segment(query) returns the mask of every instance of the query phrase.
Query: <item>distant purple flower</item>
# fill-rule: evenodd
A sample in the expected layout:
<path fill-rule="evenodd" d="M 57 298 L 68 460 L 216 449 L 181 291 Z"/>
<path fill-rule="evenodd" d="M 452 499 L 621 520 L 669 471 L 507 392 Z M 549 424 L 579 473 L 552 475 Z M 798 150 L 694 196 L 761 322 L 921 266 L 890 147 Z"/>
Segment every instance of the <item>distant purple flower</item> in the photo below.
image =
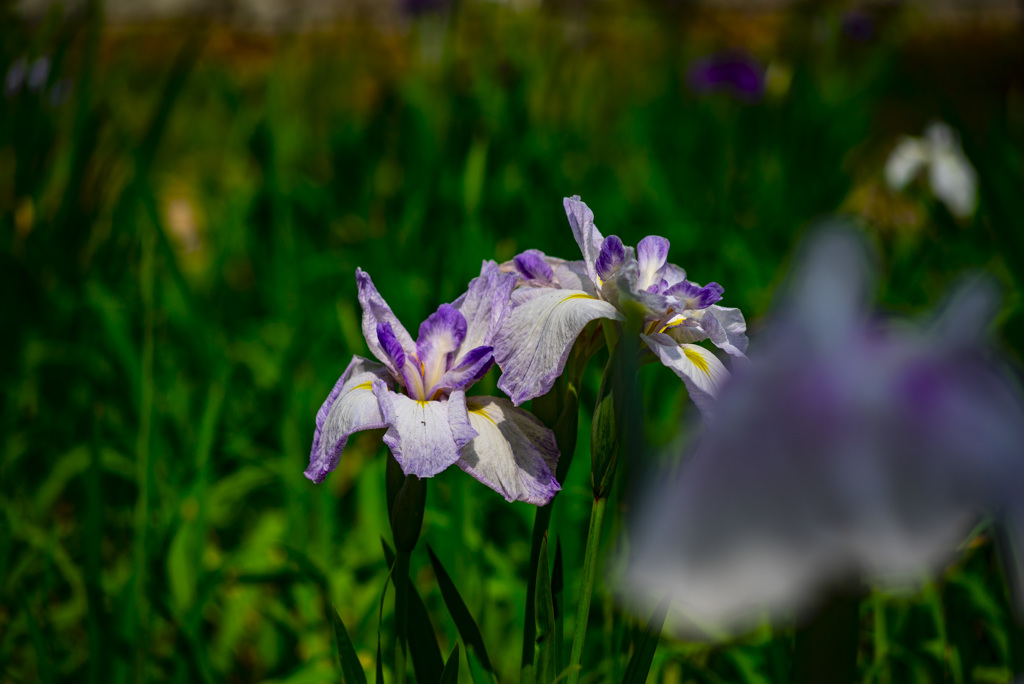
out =
<path fill-rule="evenodd" d="M 29 71 L 27 79 L 27 85 L 30 90 L 37 91 L 41 89 L 46 85 L 50 70 L 50 61 L 48 56 L 40 56 L 32 65 Z"/>
<path fill-rule="evenodd" d="M 843 33 L 849 38 L 858 42 L 871 42 L 876 36 L 876 27 L 873 17 L 868 13 L 862 10 L 853 9 L 844 13 L 841 19 L 841 28 Z"/>
<path fill-rule="evenodd" d="M 402 6 L 407 14 L 414 15 L 421 15 L 442 10 L 447 4 L 447 0 L 403 0 Z"/>
<path fill-rule="evenodd" d="M 726 92 L 743 101 L 752 102 L 760 100 L 765 91 L 765 69 L 760 63 L 744 52 L 728 51 L 698 59 L 692 62 L 688 71 L 688 85 L 696 94 L 707 94 L 715 92 Z"/>
<path fill-rule="evenodd" d="M 876 321 L 866 313 L 867 273 L 862 247 L 852 234 L 831 231 L 816 239 L 799 278 L 784 299 L 786 306 L 762 337 L 758 352 L 719 396 L 716 417 L 696 452 L 673 480 L 646 498 L 626 582 L 634 597 L 672 593 L 674 607 L 686 618 L 738 627 L 753 625 L 766 609 L 785 616 L 816 603 L 819 596 L 863 578 L 898 587 L 918 583 L 926 572 L 940 569 L 982 514 L 1020 513 L 1024 478 L 1024 408 L 1017 390 L 987 354 L 982 338 L 994 308 L 991 293 L 979 283 L 962 290 L 926 330 Z"/>
<path fill-rule="evenodd" d="M 20 91 L 24 82 L 27 70 L 27 63 L 25 58 L 21 57 L 11 64 L 6 74 L 4 82 L 4 92 L 7 97 L 12 97 Z"/>
<path fill-rule="evenodd" d="M 519 500 L 543 506 L 561 489 L 553 475 L 559 454 L 553 433 L 532 415 L 499 397 L 467 397 L 464 391 L 482 377 L 494 364 L 492 339 L 504 316 L 518 276 L 500 272 L 494 262 L 488 262 L 468 287 L 468 291 L 451 304 L 444 304 L 421 324 L 417 339 L 413 340 L 376 289 L 369 275 L 357 268 L 356 277 L 363 314 L 362 327 L 369 348 L 380 364 L 355 356 L 319 410 L 306 477 L 318 483 L 337 467 L 350 435 L 358 431 L 387 428 L 383 439 L 405 474 L 425 478 L 456 465 L 509 500 Z"/>
<path fill-rule="evenodd" d="M 55 83 L 51 89 L 49 95 L 51 104 L 55 106 L 60 106 L 66 103 L 70 95 L 72 88 L 72 80 L 69 78 L 62 78 Z"/>

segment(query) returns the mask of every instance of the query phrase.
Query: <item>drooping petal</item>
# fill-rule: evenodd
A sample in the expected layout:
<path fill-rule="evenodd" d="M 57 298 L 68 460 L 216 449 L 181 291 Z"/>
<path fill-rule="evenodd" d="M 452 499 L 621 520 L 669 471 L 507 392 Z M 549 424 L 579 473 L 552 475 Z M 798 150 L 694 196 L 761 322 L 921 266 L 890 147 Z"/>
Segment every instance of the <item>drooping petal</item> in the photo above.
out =
<path fill-rule="evenodd" d="M 415 353 L 416 347 L 409 334 L 376 289 L 369 275 L 357 267 L 356 274 L 359 301 L 362 307 L 362 331 L 372 354 L 388 367 L 396 377 L 400 377 L 400 368 L 395 367 L 378 340 L 377 331 L 379 323 L 386 323 L 390 325 L 394 335 L 407 357 Z"/>
<path fill-rule="evenodd" d="M 349 437 L 353 432 L 386 427 L 376 398 L 372 390 L 372 382 L 379 381 L 386 386 L 392 381 L 386 366 L 355 356 L 317 413 L 315 430 L 308 467 L 304 475 L 315 483 L 322 482 L 326 475 L 336 468 Z"/>
<path fill-rule="evenodd" d="M 585 203 L 581 201 L 579 195 L 563 199 L 563 205 L 574 236 L 583 254 L 587 275 L 596 286 L 599 281 L 596 266 L 604 238 L 594 224 L 594 214 Z"/>
<path fill-rule="evenodd" d="M 748 345 L 745 320 L 738 308 L 726 307 L 712 305 L 706 309 L 701 321 L 702 327 L 707 331 L 710 338 L 713 343 L 727 353 L 734 356 L 744 356 Z"/>
<path fill-rule="evenodd" d="M 416 400 L 389 390 L 382 381 L 374 381 L 373 386 L 383 420 L 388 427 L 383 439 L 406 475 L 415 475 L 421 478 L 434 476 L 458 460 L 462 447 L 477 435 L 469 423 L 464 394 L 461 390 L 455 390 L 447 400 L 431 401 Z"/>
<path fill-rule="evenodd" d="M 515 407 L 506 399 L 491 397 L 469 397 L 467 401 L 470 423 L 479 435 L 464 446 L 458 464 L 461 469 L 500 494 L 508 501 L 523 501 L 540 506 L 547 504 L 561 488 L 554 476 L 559 454 L 554 434 L 531 414 Z"/>
<path fill-rule="evenodd" d="M 464 316 L 467 323 L 466 335 L 453 362 L 453 366 L 461 365 L 467 354 L 480 347 L 491 345 L 493 337 L 510 305 L 511 294 L 519 279 L 516 274 L 499 271 L 497 265 L 490 261 L 493 267 L 489 268 L 485 265 L 486 272 L 470 281 L 467 291 L 451 305 Z"/>
<path fill-rule="evenodd" d="M 434 385 L 449 368 L 456 353 L 466 336 L 468 327 L 465 317 L 450 304 L 443 304 L 421 324 L 416 345 L 418 358 L 426 389 Z M 430 398 L 425 395 L 419 398 L 425 399 Z"/>
<path fill-rule="evenodd" d="M 519 304 L 509 313 L 495 337 L 495 358 L 503 373 L 497 386 L 508 394 L 516 405 L 547 392 L 561 373 L 570 350 L 576 338 L 589 321 L 599 318 L 623 319 L 622 315 L 609 303 L 595 298 L 582 291 L 562 290 L 544 290 Z"/>
<path fill-rule="evenodd" d="M 626 258 L 626 250 L 619 236 L 611 235 L 603 241 L 599 253 L 595 267 L 597 274 L 602 281 L 606 281 L 613 277 L 622 265 Z"/>
<path fill-rule="evenodd" d="M 466 389 L 485 375 L 494 364 L 493 347 L 487 346 L 482 346 L 471 350 L 462 356 L 459 364 L 446 372 L 435 385 L 428 390 L 428 396 L 432 396 L 438 390 Z"/>
<path fill-rule="evenodd" d="M 729 378 L 729 372 L 713 353 L 704 348 L 694 344 L 680 344 L 664 333 L 657 333 L 650 335 L 640 335 L 652 352 L 683 381 L 691 398 L 707 422 L 713 421 L 716 400 L 722 386 Z"/>
<path fill-rule="evenodd" d="M 640 241 L 637 246 L 637 257 L 639 268 L 638 287 L 647 291 L 652 285 L 659 285 L 665 274 L 670 243 L 666 238 L 655 236 L 647 236 Z"/>
<path fill-rule="evenodd" d="M 712 282 L 703 287 L 689 281 L 682 281 L 667 289 L 664 294 L 677 297 L 682 300 L 685 309 L 704 309 L 722 299 L 724 288 L 716 282 Z"/>

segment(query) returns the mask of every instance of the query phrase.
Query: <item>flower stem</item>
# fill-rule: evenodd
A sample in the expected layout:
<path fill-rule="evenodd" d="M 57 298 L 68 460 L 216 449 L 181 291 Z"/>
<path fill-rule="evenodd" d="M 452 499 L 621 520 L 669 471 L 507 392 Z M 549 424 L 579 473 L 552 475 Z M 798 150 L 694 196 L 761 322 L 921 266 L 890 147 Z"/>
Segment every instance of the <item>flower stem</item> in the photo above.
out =
<path fill-rule="evenodd" d="M 393 681 L 397 684 L 406 684 L 407 630 L 408 578 L 410 559 L 410 551 L 397 550 L 392 580 L 395 591 L 395 632 Z"/>
<path fill-rule="evenodd" d="M 580 667 L 597 567 L 597 562 L 603 519 L 607 501 L 606 496 L 596 496 L 592 508 L 586 546 L 576 621 L 576 626 L 572 644 L 569 667 L 568 684 L 577 684 L 581 674 Z"/>

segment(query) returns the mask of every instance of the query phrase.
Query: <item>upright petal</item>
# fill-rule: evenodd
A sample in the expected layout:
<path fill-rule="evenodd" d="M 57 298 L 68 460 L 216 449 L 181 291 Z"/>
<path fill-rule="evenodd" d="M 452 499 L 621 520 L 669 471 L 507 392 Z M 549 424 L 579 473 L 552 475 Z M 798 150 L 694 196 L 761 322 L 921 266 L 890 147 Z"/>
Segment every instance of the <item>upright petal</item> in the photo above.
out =
<path fill-rule="evenodd" d="M 561 373 L 570 350 L 578 335 L 589 321 L 599 318 L 623 319 L 622 315 L 609 303 L 595 298 L 582 291 L 562 290 L 542 291 L 516 306 L 505 319 L 495 338 L 495 358 L 503 372 L 497 386 L 508 395 L 516 405 L 547 392 Z"/>
<path fill-rule="evenodd" d="M 618 236 L 612 235 L 605 239 L 602 244 L 595 267 L 597 273 L 602 281 L 606 281 L 613 277 L 625 261 L 626 257 L 626 250 L 621 240 Z"/>
<path fill-rule="evenodd" d="M 420 363 L 425 388 L 429 388 L 436 383 L 452 364 L 456 353 L 466 336 L 468 327 L 465 317 L 450 304 L 443 304 L 421 324 L 416 345 L 418 359 Z M 417 398 L 428 399 L 429 397 L 425 395 Z"/>
<path fill-rule="evenodd" d="M 951 214 L 959 218 L 969 217 L 974 211 L 977 203 L 977 173 L 960 149 L 942 151 L 934 154 L 929 170 L 929 180 L 932 190 L 936 197 L 946 205 Z"/>
<path fill-rule="evenodd" d="M 729 372 L 713 353 L 704 348 L 694 344 L 680 344 L 664 333 L 641 336 L 653 353 L 683 380 L 689 394 L 707 422 L 713 421 L 716 400 L 722 386 L 729 378 Z"/>
<path fill-rule="evenodd" d="M 506 399 L 491 397 L 469 397 L 467 401 L 470 423 L 479 435 L 464 446 L 458 464 L 461 469 L 500 494 L 508 501 L 523 501 L 540 506 L 547 504 L 561 488 L 554 476 L 559 454 L 554 434 L 531 414 L 515 407 Z"/>
<path fill-rule="evenodd" d="M 649 289 L 653 285 L 659 285 L 665 276 L 670 243 L 666 238 L 655 236 L 647 236 L 640 241 L 637 246 L 637 257 L 639 268 L 638 287 L 645 290 Z"/>
<path fill-rule="evenodd" d="M 599 281 L 596 265 L 604 239 L 594 224 L 594 214 L 585 203 L 581 201 L 579 195 L 563 199 L 563 205 L 574 236 L 583 254 L 587 275 L 596 286 Z"/>
<path fill-rule="evenodd" d="M 375 396 L 372 390 L 372 382 L 379 381 L 386 386 L 392 381 L 386 366 L 355 356 L 317 413 L 315 430 L 308 467 L 305 472 L 306 477 L 317 483 L 322 482 L 326 475 L 336 468 L 349 437 L 353 432 L 386 427 Z"/>
<path fill-rule="evenodd" d="M 467 291 L 451 305 L 463 315 L 467 323 L 467 331 L 454 361 L 455 366 L 462 364 L 467 354 L 480 347 L 491 345 L 493 337 L 510 305 L 511 294 L 519 279 L 517 274 L 500 272 L 495 264 L 480 276 L 470 281 Z"/>
<path fill-rule="evenodd" d="M 416 400 L 389 390 L 382 381 L 374 381 L 373 386 L 384 422 L 389 426 L 383 438 L 406 475 L 415 475 L 421 478 L 434 476 L 458 460 L 463 446 L 477 435 L 471 426 L 467 412 L 464 392 L 456 390 L 448 400 L 432 401 Z"/>
<path fill-rule="evenodd" d="M 359 300 L 363 310 L 362 321 L 362 330 L 371 353 L 387 366 L 396 377 L 400 377 L 401 369 L 394 366 L 390 358 L 380 343 L 377 336 L 378 324 L 385 323 L 390 325 L 394 335 L 407 357 L 414 354 L 417 348 L 409 334 L 376 289 L 369 275 L 357 267 L 356 274 Z"/>

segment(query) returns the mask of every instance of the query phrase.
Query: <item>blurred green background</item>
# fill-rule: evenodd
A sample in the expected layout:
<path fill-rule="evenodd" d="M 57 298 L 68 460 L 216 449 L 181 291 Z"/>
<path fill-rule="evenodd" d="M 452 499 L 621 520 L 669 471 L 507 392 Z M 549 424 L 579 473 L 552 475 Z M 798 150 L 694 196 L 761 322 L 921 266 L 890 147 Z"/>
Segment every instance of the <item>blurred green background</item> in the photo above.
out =
<path fill-rule="evenodd" d="M 28 18 L 0 4 L 1 71 L 47 59 L 46 75 L 6 90 L 0 102 L 0 505 L 0 682 L 338 682 L 327 615 L 334 602 L 369 670 L 375 659 L 380 597 L 387 573 L 379 538 L 390 538 L 384 502 L 384 451 L 373 435 L 353 439 L 337 472 L 317 487 L 303 477 L 317 409 L 353 354 L 365 355 L 353 271 L 365 269 L 408 328 L 461 293 L 484 259 L 506 260 L 527 247 L 578 259 L 560 198 L 579 193 L 595 211 L 599 228 L 631 244 L 651 233 L 671 239 L 670 258 L 698 282 L 717 281 L 747 317 L 753 341 L 799 238 L 815 220 L 841 211 L 858 217 L 881 255 L 880 301 L 892 311 L 917 315 L 941 301 L 946 287 L 972 268 L 994 273 L 1007 294 L 996 335 L 1015 359 L 1024 342 L 1020 279 L 1024 272 L 1024 33 L 1017 15 L 965 15 L 949 21 L 901 4 L 868 5 L 872 37 L 844 33 L 848 3 L 810 2 L 758 13 L 669 2 L 552 3 L 524 10 L 469 0 L 421 14 L 356 15 L 306 31 L 245 30 L 217 18 L 110 24 L 96 5 Z M 1024 644 L 1014 626 L 992 536 L 983 531 L 941 581 L 910 597 L 875 596 L 864 604 L 860 668 L 866 682 L 1004 682 L 1024 669 Z M 502 681 L 517 680 L 532 507 L 508 503 L 454 468 L 431 480 L 423 538 L 441 557 L 478 621 Z M 955 220 L 921 182 L 897 195 L 886 188 L 881 168 L 900 135 L 918 135 L 933 117 L 954 125 L 980 178 L 980 208 L 970 220 Z M 651 680 L 679 682 L 784 682 L 792 633 L 765 629 L 730 644 L 661 643 Z M 692 60 L 726 48 L 746 50 L 767 68 L 766 92 L 758 102 L 689 92 L 685 75 Z M 644 370 L 646 438 L 659 455 L 678 453 L 681 426 L 693 421 L 681 382 L 658 364 Z M 552 527 L 572 568 L 579 568 L 591 499 L 584 453 L 556 502 Z M 589 681 L 617 680 L 628 656 L 614 657 L 623 635 L 609 627 L 618 610 L 607 589 L 596 596 L 588 643 Z M 457 637 L 421 546 L 411 571 L 446 654 Z M 594 363 L 581 406 L 593 406 L 599 364 Z M 583 412 L 578 450 L 587 450 L 590 419 Z M 475 389 L 495 393 L 496 369 Z M 610 550 L 621 530 L 613 523 L 604 532 Z M 564 582 L 572 602 L 578 580 L 570 573 Z"/>

